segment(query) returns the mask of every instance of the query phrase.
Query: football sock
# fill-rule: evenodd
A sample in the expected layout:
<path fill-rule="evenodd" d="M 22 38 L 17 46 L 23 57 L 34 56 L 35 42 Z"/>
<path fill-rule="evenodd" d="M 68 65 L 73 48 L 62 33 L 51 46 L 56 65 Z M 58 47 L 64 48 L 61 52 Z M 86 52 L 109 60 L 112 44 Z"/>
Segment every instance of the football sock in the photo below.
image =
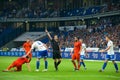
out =
<path fill-rule="evenodd" d="M 77 67 L 76 64 L 73 60 L 72 62 L 74 66 L 76 70 Z"/>
<path fill-rule="evenodd" d="M 56 70 L 57 67 L 57 62 L 54 62 L 54 66 Z"/>
<path fill-rule="evenodd" d="M 49 68 L 48 67 L 48 63 L 49 62 L 45 61 L 45 69 Z"/>
<path fill-rule="evenodd" d="M 78 64 L 78 71 L 80 68 L 80 64 Z"/>
<path fill-rule="evenodd" d="M 104 70 L 107 65 L 106 61 L 103 65 L 102 70 Z"/>
<path fill-rule="evenodd" d="M 62 62 L 60 61 L 58 61 L 57 64 L 57 66 Z"/>
<path fill-rule="evenodd" d="M 82 64 L 82 62 L 80 62 L 80 67 Z"/>
<path fill-rule="evenodd" d="M 114 66 L 117 71 L 118 71 L 118 67 L 117 63 L 114 63 Z"/>
<path fill-rule="evenodd" d="M 82 62 L 83 66 L 86 67 L 84 62 Z"/>
<path fill-rule="evenodd" d="M 36 61 L 36 69 L 39 69 L 40 63 L 40 61 Z"/>

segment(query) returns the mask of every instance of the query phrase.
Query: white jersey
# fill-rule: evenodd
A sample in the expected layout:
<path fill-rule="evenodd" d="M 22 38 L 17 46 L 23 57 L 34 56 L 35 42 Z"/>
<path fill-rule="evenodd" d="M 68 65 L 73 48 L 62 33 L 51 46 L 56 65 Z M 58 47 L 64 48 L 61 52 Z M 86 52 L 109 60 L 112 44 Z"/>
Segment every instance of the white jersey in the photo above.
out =
<path fill-rule="evenodd" d="M 43 43 L 40 41 L 35 41 L 32 45 L 31 49 L 36 49 L 38 51 L 42 51 L 47 50 Z"/>
<path fill-rule="evenodd" d="M 85 55 L 85 52 L 86 46 L 83 42 L 82 45 L 81 55 Z"/>
<path fill-rule="evenodd" d="M 110 46 L 110 48 L 107 52 L 108 55 L 113 55 L 114 54 L 113 43 L 110 39 L 107 44 L 107 47 Z"/>

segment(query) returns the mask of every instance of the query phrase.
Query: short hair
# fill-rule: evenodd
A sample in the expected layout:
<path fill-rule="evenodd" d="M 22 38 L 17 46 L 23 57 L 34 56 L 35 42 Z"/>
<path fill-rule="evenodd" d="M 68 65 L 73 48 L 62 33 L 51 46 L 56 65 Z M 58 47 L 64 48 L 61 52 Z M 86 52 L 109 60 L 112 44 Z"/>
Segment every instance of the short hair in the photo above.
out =
<path fill-rule="evenodd" d="M 76 36 L 75 36 L 74 39 L 76 37 L 79 41 L 80 38 Z"/>
<path fill-rule="evenodd" d="M 110 39 L 111 39 L 111 35 L 110 34 L 108 34 L 106 35 L 104 36 L 107 37 Z"/>

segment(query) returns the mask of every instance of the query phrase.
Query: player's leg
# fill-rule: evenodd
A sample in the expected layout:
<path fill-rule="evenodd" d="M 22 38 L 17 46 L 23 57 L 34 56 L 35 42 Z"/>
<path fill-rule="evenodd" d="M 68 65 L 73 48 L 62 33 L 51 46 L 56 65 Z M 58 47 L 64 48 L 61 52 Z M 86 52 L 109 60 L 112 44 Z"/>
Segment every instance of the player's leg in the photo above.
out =
<path fill-rule="evenodd" d="M 58 70 L 58 67 L 61 62 L 61 59 L 57 57 L 56 66 L 56 70 Z"/>
<path fill-rule="evenodd" d="M 15 71 L 22 71 L 22 65 L 19 65 L 15 67 L 18 69 Z"/>
<path fill-rule="evenodd" d="M 57 60 L 58 58 L 57 67 L 61 62 L 61 55 L 59 54 L 57 54 Z"/>
<path fill-rule="evenodd" d="M 110 55 L 106 55 L 106 57 L 103 65 L 101 70 L 99 70 L 99 72 L 103 72 L 107 65 L 108 60 L 110 60 Z"/>
<path fill-rule="evenodd" d="M 54 65 L 56 72 L 58 70 L 57 65 L 57 60 L 58 59 L 54 58 Z"/>
<path fill-rule="evenodd" d="M 56 52 L 53 52 L 53 57 L 55 70 L 57 71 L 58 70 L 57 65 L 57 57 Z"/>
<path fill-rule="evenodd" d="M 57 66 L 61 63 L 61 59 L 58 59 Z"/>
<path fill-rule="evenodd" d="M 10 64 L 6 70 L 9 70 L 14 67 L 14 62 L 11 64 Z"/>
<path fill-rule="evenodd" d="M 31 71 L 30 64 L 31 63 L 26 63 L 26 65 L 28 69 L 28 71 Z"/>
<path fill-rule="evenodd" d="M 40 62 L 40 58 L 37 58 L 36 63 L 36 71 L 39 71 Z"/>
<path fill-rule="evenodd" d="M 81 58 L 80 63 L 80 67 L 82 64 L 85 70 L 86 68 L 86 66 L 84 62 L 84 55 L 81 55 L 80 60 Z"/>
<path fill-rule="evenodd" d="M 47 58 L 44 58 L 45 68 L 45 69 L 41 71 L 46 72 L 48 69 L 48 65 Z"/>
<path fill-rule="evenodd" d="M 42 51 L 39 51 L 37 54 L 36 67 L 36 71 L 39 71 L 40 63 L 40 59 L 42 56 Z"/>
<path fill-rule="evenodd" d="M 118 71 L 118 67 L 117 63 L 113 60 L 112 61 L 116 70 L 117 73 Z"/>
<path fill-rule="evenodd" d="M 115 57 L 116 56 L 112 55 L 110 57 L 113 63 L 116 70 L 117 73 L 118 71 L 118 66 L 116 62 L 115 61 Z"/>
<path fill-rule="evenodd" d="M 26 65 L 28 69 L 28 71 L 31 71 L 30 65 L 31 57 L 29 57 L 29 61 L 30 62 L 26 63 Z"/>
<path fill-rule="evenodd" d="M 2 71 L 5 72 L 10 71 L 11 68 L 15 67 L 16 63 L 15 61 L 7 67 L 8 68 Z"/>
<path fill-rule="evenodd" d="M 47 59 L 48 55 L 48 51 L 46 49 L 44 52 L 43 50 L 42 57 L 44 58 L 45 70 L 44 68 L 43 72 L 46 71 L 47 71 L 48 67 L 48 63 Z"/>
<path fill-rule="evenodd" d="M 72 58 L 72 62 L 74 66 L 74 69 L 77 70 L 77 67 L 75 61 L 76 57 L 73 53 Z"/>
<path fill-rule="evenodd" d="M 78 68 L 77 68 L 79 71 L 80 67 L 80 55 L 78 55 L 76 56 L 77 60 Z"/>

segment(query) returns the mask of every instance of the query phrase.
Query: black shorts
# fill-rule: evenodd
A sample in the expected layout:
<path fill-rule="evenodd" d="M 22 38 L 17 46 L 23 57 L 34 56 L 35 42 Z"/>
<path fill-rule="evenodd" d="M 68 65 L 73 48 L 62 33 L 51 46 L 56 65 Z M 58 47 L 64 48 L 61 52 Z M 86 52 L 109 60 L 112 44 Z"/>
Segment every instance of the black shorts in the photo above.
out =
<path fill-rule="evenodd" d="M 61 59 L 62 58 L 60 52 L 56 53 L 58 52 L 53 52 L 53 59 Z"/>

